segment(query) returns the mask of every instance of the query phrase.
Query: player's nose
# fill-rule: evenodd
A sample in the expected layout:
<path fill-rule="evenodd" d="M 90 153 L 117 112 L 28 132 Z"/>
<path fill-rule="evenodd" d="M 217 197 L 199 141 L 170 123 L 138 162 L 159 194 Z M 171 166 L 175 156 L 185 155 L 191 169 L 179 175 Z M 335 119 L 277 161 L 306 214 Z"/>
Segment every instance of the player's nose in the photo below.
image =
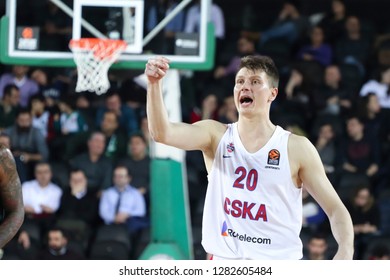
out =
<path fill-rule="evenodd" d="M 242 90 L 249 90 L 249 89 L 251 86 L 251 81 L 249 80 L 245 80 L 242 85 Z"/>

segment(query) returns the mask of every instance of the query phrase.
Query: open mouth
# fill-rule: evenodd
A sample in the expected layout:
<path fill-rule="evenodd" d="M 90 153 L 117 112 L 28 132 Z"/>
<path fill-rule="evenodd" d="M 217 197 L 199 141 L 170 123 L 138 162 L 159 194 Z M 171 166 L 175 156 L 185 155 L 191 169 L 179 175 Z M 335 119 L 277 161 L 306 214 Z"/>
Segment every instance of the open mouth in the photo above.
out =
<path fill-rule="evenodd" d="M 240 104 L 251 104 L 253 101 L 253 99 L 248 96 L 244 96 L 240 98 Z"/>

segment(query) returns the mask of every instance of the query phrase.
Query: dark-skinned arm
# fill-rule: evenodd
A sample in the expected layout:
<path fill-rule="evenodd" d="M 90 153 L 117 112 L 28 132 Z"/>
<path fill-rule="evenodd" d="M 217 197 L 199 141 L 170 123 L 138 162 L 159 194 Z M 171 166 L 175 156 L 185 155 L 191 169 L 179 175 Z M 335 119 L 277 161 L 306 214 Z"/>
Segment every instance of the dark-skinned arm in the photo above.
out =
<path fill-rule="evenodd" d="M 2 145 L 0 145 L 0 205 L 2 206 L 4 213 L 4 218 L 0 224 L 0 248 L 4 247 L 16 234 L 20 228 L 24 220 L 24 212 L 21 183 L 17 171 L 14 159 L 9 149 L 6 148 Z"/>

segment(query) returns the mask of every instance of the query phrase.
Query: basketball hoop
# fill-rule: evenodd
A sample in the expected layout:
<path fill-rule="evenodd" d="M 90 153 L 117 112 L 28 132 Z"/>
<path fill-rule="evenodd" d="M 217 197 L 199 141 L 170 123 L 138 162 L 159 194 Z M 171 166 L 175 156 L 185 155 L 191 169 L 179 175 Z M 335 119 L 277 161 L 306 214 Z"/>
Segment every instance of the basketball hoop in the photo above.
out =
<path fill-rule="evenodd" d="M 95 38 L 83 38 L 79 39 L 71 39 L 69 46 L 73 53 L 75 62 L 77 66 L 78 75 L 76 88 L 76 92 L 89 91 L 100 95 L 101 94 L 106 93 L 110 86 L 110 83 L 108 77 L 108 71 L 110 67 L 118 58 L 122 52 L 126 48 L 127 44 L 124 40 L 103 39 Z"/>

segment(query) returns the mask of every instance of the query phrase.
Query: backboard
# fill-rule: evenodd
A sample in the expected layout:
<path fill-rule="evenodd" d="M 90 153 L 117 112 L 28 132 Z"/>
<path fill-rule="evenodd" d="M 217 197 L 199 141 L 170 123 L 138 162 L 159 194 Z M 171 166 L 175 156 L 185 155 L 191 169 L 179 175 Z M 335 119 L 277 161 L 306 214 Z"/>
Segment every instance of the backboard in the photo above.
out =
<path fill-rule="evenodd" d="M 5 64 L 21 64 L 35 66 L 48 66 L 71 67 L 75 66 L 72 53 L 68 46 L 70 39 L 87 38 L 100 38 L 123 39 L 129 44 L 118 60 L 112 67 L 118 69 L 143 69 L 148 59 L 152 56 L 163 55 L 170 59 L 172 68 L 200 70 L 206 70 L 212 68 L 215 49 L 214 27 L 209 21 L 210 0 L 188 0 L 178 1 L 161 14 L 161 6 L 157 10 L 153 5 L 159 2 L 176 2 L 174 1 L 114 0 L 53 0 L 39 1 L 17 0 L 7 0 L 6 5 L 7 9 L 6 14 L 1 20 L 0 45 L 0 61 Z M 189 8 L 198 3 L 199 1 L 199 26 L 194 30 L 185 30 L 186 15 Z"/>

